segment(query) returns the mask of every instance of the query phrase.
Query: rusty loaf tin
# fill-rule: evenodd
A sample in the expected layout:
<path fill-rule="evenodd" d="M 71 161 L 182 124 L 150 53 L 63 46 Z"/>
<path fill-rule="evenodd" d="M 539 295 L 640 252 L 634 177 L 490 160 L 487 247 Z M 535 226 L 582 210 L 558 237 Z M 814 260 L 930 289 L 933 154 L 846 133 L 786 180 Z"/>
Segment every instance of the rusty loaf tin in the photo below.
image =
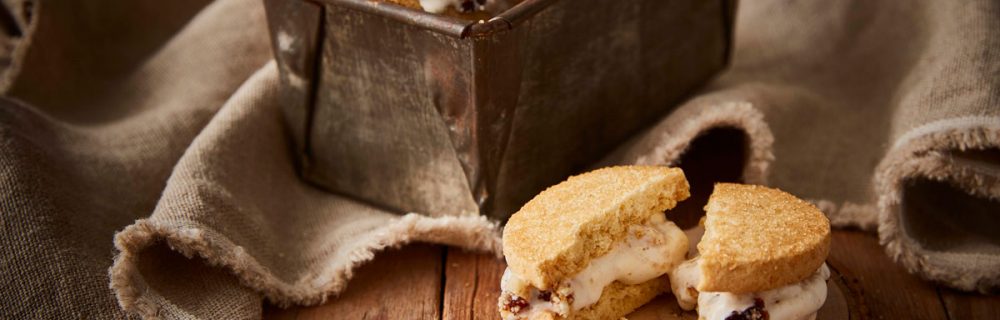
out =
<path fill-rule="evenodd" d="M 538 192 L 583 169 L 635 133 L 654 122 L 725 66 L 728 60 L 735 1 L 720 0 L 526 0 L 488 21 L 471 21 L 436 15 L 374 0 L 265 0 L 273 48 L 280 72 L 285 117 L 295 142 L 301 176 L 317 186 L 399 212 L 418 212 L 432 215 L 481 213 L 502 221 Z"/>

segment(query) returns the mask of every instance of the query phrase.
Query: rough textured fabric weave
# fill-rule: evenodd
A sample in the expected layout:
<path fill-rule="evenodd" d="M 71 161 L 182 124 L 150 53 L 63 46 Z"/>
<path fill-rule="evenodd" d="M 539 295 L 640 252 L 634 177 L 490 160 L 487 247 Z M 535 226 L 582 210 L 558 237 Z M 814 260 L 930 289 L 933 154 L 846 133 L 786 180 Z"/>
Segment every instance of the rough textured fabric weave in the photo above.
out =
<path fill-rule="evenodd" d="M 499 253 L 498 226 L 479 216 L 395 215 L 312 187 L 298 179 L 276 95 L 277 73 L 271 57 L 262 5 L 259 0 L 101 1 L 5 1 L 22 33 L 6 33 L 3 49 L 12 53 L 1 83 L 6 97 L 0 100 L 0 255 L 3 271 L 0 286 L 0 318 L 121 318 L 133 316 L 172 318 L 259 318 L 264 297 L 280 305 L 320 303 L 346 286 L 354 268 L 384 248 L 419 240 Z M 818 203 L 837 225 L 877 229 L 888 254 L 919 275 L 965 290 L 991 290 L 1000 286 L 1000 217 L 1000 37 L 1000 4 L 995 1 L 769 1 L 741 2 L 732 67 L 691 100 L 679 106 L 654 127 L 610 155 L 604 163 L 675 163 L 694 138 L 713 127 L 734 127 L 747 132 L 749 151 L 744 173 L 745 181 L 773 185 Z"/>

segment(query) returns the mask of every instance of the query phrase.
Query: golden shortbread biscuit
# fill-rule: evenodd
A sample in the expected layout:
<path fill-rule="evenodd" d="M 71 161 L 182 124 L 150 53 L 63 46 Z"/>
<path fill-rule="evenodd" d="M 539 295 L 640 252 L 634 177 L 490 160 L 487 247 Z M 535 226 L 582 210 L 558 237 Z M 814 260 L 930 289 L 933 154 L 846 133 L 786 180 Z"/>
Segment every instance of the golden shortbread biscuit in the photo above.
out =
<path fill-rule="evenodd" d="M 535 288 L 549 290 L 565 278 L 579 272 L 587 266 L 592 259 L 608 253 L 613 244 L 625 238 L 629 226 L 646 223 L 654 214 L 661 214 L 689 196 L 689 187 L 681 169 L 655 166 L 621 166 L 600 169 L 575 176 L 540 193 L 510 218 L 503 232 L 504 246 L 503 250 L 509 267 Z"/>
<path fill-rule="evenodd" d="M 829 251 L 831 239 L 829 220 L 814 205 L 780 190 L 760 186 L 725 183 L 719 183 L 706 204 L 705 233 L 697 247 L 701 257 L 700 266 L 702 277 L 697 289 L 703 292 L 720 292 L 743 293 L 764 291 L 799 282 L 811 276 L 824 263 Z"/>

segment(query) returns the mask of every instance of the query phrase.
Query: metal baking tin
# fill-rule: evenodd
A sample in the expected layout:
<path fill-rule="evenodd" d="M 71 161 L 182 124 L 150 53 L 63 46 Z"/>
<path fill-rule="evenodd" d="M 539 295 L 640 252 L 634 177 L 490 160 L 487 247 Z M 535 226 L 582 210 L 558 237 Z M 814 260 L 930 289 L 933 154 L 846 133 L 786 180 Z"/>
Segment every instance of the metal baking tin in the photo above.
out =
<path fill-rule="evenodd" d="M 315 185 L 399 212 L 418 212 L 432 215 L 481 213 L 502 221 L 538 192 L 582 170 L 634 134 L 657 120 L 728 64 L 735 1 L 724 0 L 526 0 L 488 21 L 472 21 L 436 15 L 374 0 L 265 0 L 274 53 L 280 72 L 285 117 L 296 150 L 301 175 Z"/>

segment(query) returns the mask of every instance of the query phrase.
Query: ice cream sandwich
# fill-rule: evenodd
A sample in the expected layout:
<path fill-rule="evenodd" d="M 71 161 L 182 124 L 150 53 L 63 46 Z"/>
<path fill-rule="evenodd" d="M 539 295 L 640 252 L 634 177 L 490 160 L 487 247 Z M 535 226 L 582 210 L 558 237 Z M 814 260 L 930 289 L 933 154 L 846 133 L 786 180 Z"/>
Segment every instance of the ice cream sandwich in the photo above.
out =
<path fill-rule="evenodd" d="M 427 12 L 469 19 L 487 19 L 509 8 L 513 5 L 518 3 L 522 0 L 384 0 L 389 2 L 416 9 L 421 9 Z"/>
<path fill-rule="evenodd" d="M 831 273 L 824 262 L 829 252 L 831 237 L 829 220 L 815 206 L 780 190 L 759 186 L 723 183 L 717 184 L 705 207 L 706 215 L 703 220 L 704 234 L 697 245 L 697 256 L 683 263 L 670 274 L 671 288 L 681 307 L 688 310 L 697 308 L 700 319 L 767 319 L 774 320 L 797 319 L 815 319 L 816 314 L 825 301 L 827 292 L 826 281 Z"/>
<path fill-rule="evenodd" d="M 685 259 L 688 248 L 687 236 L 676 225 L 665 218 L 664 212 L 689 196 L 689 187 L 681 169 L 653 166 L 624 166 L 599 169 L 573 177 L 538 194 L 510 218 L 503 231 L 503 251 L 508 265 L 501 282 L 502 291 L 498 306 L 502 319 L 618 319 L 669 289 L 666 275 Z"/>

